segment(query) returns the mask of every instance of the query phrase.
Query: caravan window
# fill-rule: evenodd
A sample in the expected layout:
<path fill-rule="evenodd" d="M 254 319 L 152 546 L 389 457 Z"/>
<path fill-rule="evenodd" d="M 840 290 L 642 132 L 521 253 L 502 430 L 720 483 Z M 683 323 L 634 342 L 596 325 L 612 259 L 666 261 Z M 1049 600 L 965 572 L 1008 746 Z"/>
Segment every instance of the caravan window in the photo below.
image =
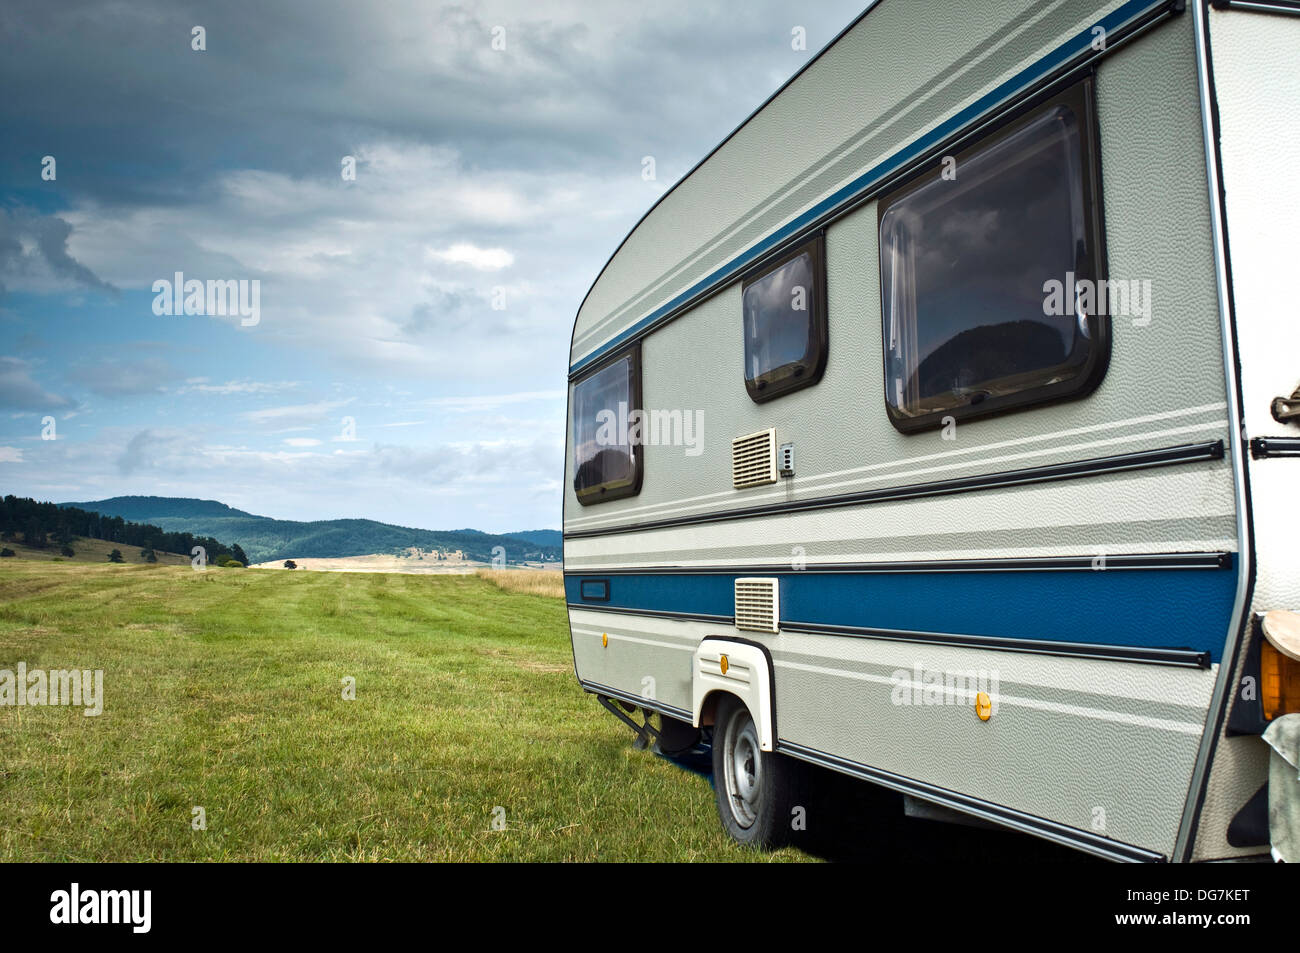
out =
<path fill-rule="evenodd" d="M 929 170 L 881 201 L 879 226 L 887 410 L 895 427 L 906 432 L 939 425 L 947 418 L 975 417 L 1046 400 L 1083 396 L 1097 386 L 1108 362 L 1109 341 L 1105 310 L 1094 303 L 1103 265 L 1090 80 L 1085 80 Z"/>
<path fill-rule="evenodd" d="M 574 488 L 578 501 L 585 505 L 637 494 L 640 488 L 643 465 L 643 450 L 629 441 L 629 417 L 640 405 L 640 347 L 635 345 L 575 383 L 571 400 L 575 473 Z"/>
<path fill-rule="evenodd" d="M 824 369 L 827 345 L 824 260 L 822 240 L 820 236 L 771 264 L 766 265 L 742 282 L 744 338 L 745 384 L 751 398 L 758 403 L 817 382 Z"/>

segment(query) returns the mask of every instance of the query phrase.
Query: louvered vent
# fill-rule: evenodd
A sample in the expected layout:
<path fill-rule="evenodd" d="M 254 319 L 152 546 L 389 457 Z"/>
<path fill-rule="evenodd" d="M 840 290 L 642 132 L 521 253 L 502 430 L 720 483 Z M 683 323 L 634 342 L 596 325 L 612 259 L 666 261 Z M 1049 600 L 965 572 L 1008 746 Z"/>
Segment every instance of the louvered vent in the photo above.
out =
<path fill-rule="evenodd" d="M 739 630 L 774 633 L 779 632 L 779 597 L 778 580 L 774 578 L 737 578 L 734 585 L 735 625 Z"/>
<path fill-rule="evenodd" d="M 732 463 L 733 467 L 733 486 L 738 489 L 775 483 L 777 479 L 776 456 L 776 433 L 774 428 L 733 439 Z"/>

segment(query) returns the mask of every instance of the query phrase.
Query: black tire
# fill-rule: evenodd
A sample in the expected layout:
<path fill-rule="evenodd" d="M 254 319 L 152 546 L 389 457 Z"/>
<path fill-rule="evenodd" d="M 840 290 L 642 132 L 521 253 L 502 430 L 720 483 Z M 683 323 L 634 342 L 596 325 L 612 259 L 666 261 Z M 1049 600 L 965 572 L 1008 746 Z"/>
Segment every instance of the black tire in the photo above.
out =
<path fill-rule="evenodd" d="M 806 775 L 800 763 L 777 753 L 759 750 L 756 726 L 746 706 L 734 697 L 725 697 L 718 702 L 713 735 L 714 786 L 718 811 L 724 830 L 740 844 L 762 848 L 775 848 L 791 844 L 796 835 L 797 808 L 805 808 Z"/>

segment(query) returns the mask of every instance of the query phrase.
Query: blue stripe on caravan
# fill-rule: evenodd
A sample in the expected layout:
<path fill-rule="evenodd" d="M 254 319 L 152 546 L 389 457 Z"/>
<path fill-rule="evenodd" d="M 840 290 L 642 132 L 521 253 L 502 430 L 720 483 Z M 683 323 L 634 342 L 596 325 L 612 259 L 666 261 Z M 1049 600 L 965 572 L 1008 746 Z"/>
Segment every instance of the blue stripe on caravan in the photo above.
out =
<path fill-rule="evenodd" d="M 1235 557 L 1225 569 L 1094 570 L 879 573 L 818 573 L 813 570 L 780 574 L 780 613 L 782 624 L 829 625 L 1158 649 L 1188 649 L 1207 652 L 1217 662 L 1227 634 L 1236 585 Z M 567 601 L 579 605 L 581 578 L 608 578 L 610 599 L 592 606 L 732 617 L 734 613 L 734 575 L 646 574 L 571 576 L 565 579 Z"/>
<path fill-rule="evenodd" d="M 1069 60 L 1088 52 L 1094 39 L 1093 26 L 1100 25 L 1109 33 L 1140 16 L 1168 4 L 1170 0 L 1130 0 L 1117 9 L 996 88 L 930 132 L 861 175 L 748 249 L 571 366 L 570 375 L 576 374 L 623 345 L 668 314 L 715 285 L 734 277 L 754 260 L 792 236 L 810 227 L 842 206 L 851 202 L 877 183 L 952 135 L 1008 102 L 1027 87 L 1048 76 Z"/>

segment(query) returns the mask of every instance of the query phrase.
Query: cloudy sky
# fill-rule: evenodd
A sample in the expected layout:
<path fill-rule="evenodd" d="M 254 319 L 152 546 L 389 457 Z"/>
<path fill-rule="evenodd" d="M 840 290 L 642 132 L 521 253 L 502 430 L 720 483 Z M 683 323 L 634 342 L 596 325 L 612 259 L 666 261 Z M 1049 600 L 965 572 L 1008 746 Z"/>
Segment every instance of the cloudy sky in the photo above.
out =
<path fill-rule="evenodd" d="M 291 519 L 365 517 L 414 526 L 502 531 L 560 526 L 567 352 L 573 315 L 606 258 L 654 200 L 860 12 L 866 0 L 718 2 L 567 2 L 516 0 L 477 3 L 238 0 L 204 5 L 174 0 L 5 0 L 0 13 L 0 374 L 0 492 L 59 501 L 137 494 L 210 497 L 259 514 Z M 260 282 L 257 315 L 156 314 L 154 283 L 184 279 Z M 792 29 L 806 30 L 807 51 L 792 49 Z M 642 178 L 644 156 L 654 156 L 656 180 Z"/>

